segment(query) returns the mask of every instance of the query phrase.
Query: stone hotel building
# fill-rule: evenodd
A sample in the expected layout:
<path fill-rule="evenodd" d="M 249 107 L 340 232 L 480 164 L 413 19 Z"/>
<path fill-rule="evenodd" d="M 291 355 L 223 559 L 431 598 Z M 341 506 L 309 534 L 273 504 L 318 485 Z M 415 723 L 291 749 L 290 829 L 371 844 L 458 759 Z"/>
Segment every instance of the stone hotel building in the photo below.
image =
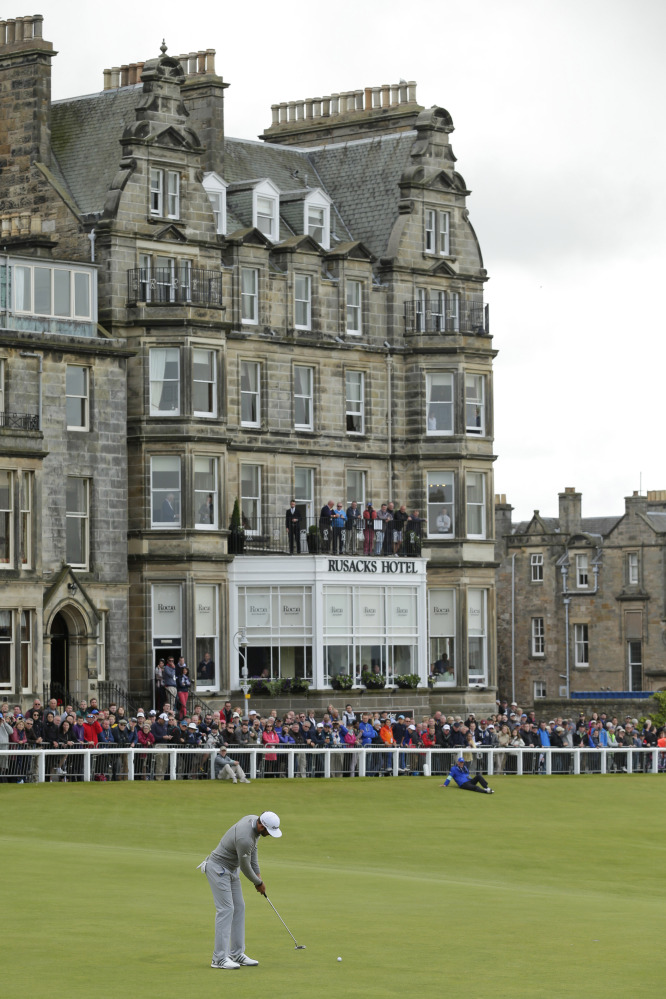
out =
<path fill-rule="evenodd" d="M 0 690 L 10 696 L 40 694 L 45 683 L 82 696 L 109 680 L 144 698 L 150 691 L 156 658 L 184 654 L 203 698 L 238 690 L 244 660 L 251 675 L 306 679 L 325 697 L 336 675 L 378 671 L 390 686 L 397 675 L 417 673 L 424 688 L 434 663 L 449 663 L 435 680 L 438 704 L 490 707 L 496 694 L 492 343 L 484 294 L 487 275 L 467 207 L 468 190 L 451 147 L 452 118 L 442 107 L 420 107 L 412 81 L 272 106 L 272 122 L 258 140 L 229 137 L 223 127 L 227 84 L 216 74 L 213 49 L 173 57 L 165 47 L 150 60 L 105 70 L 100 93 L 51 102 L 52 44 L 43 38 L 41 16 L 0 21 L 0 223 L 2 227 L 0 349 L 0 575 Z M 402 532 L 334 531 L 320 519 L 328 500 L 364 509 L 390 502 L 421 514 Z M 299 528 L 289 533 L 285 517 L 292 496 L 296 500 Z"/>

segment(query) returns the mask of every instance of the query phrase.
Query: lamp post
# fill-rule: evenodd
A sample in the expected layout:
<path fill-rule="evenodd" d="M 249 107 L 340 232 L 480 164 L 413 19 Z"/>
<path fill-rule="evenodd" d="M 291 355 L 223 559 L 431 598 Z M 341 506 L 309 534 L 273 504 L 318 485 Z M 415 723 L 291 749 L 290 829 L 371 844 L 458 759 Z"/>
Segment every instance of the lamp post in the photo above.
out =
<path fill-rule="evenodd" d="M 244 696 L 244 720 L 248 720 L 248 705 L 250 686 L 248 678 L 247 658 L 246 651 L 247 647 L 246 630 L 243 626 L 234 636 L 234 645 L 239 654 L 242 658 L 241 674 L 242 680 L 240 684 L 240 688 L 243 692 Z"/>

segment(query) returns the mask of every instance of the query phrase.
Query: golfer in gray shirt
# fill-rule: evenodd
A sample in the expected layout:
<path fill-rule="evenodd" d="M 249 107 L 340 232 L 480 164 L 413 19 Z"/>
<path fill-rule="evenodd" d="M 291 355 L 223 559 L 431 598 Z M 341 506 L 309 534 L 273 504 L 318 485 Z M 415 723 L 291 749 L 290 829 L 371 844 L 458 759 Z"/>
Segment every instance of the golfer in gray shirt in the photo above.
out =
<path fill-rule="evenodd" d="M 266 896 L 266 888 L 261 876 L 258 862 L 257 847 L 259 836 L 270 836 L 277 838 L 282 836 L 279 817 L 274 812 L 266 811 L 260 816 L 248 815 L 242 818 L 225 833 L 218 845 L 199 867 L 206 875 L 211 887 L 216 908 L 215 933 L 215 947 L 211 964 L 212 969 L 233 970 L 241 967 L 256 966 L 259 962 L 245 955 L 245 908 L 240 879 L 240 870 L 252 882 L 259 893 Z"/>

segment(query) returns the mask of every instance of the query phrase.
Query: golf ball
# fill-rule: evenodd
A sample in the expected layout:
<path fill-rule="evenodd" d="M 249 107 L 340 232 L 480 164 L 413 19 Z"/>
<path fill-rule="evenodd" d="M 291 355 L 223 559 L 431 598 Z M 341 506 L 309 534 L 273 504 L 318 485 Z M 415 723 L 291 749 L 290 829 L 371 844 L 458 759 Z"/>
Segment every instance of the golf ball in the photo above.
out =
<path fill-rule="evenodd" d="M 342 961 L 342 957 L 339 956 L 337 959 L 338 962 L 341 962 Z"/>

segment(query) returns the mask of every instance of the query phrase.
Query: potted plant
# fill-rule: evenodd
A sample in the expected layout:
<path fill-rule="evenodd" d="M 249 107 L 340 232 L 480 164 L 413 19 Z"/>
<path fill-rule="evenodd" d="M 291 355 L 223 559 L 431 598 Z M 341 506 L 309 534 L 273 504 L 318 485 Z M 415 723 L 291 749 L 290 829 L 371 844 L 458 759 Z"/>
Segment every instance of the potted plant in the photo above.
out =
<path fill-rule="evenodd" d="M 386 678 L 380 673 L 374 673 L 368 670 L 363 670 L 361 676 L 361 680 L 366 689 L 371 689 L 375 690 L 380 689 L 384 689 L 386 685 Z"/>
<path fill-rule="evenodd" d="M 401 689 L 414 689 L 418 687 L 419 683 L 419 678 L 418 674 L 401 674 L 395 676 L 394 680 L 397 687 Z"/>
<path fill-rule="evenodd" d="M 228 546 L 229 553 L 236 555 L 243 554 L 244 550 L 245 534 L 241 519 L 240 507 L 238 498 L 236 498 L 234 504 L 229 527 L 230 532 Z"/>
<path fill-rule="evenodd" d="M 295 694 L 307 694 L 311 682 L 309 679 L 301 677 L 293 677 L 283 679 L 283 692 Z"/>
<path fill-rule="evenodd" d="M 253 696 L 264 694 L 270 693 L 268 683 L 272 682 L 259 677 L 249 678 L 250 691 L 250 695 Z"/>
<path fill-rule="evenodd" d="M 352 688 L 354 683 L 353 676 L 349 674 L 341 673 L 342 674 L 337 674 L 331 677 L 331 686 L 336 690 L 348 690 Z"/>
<path fill-rule="evenodd" d="M 318 530 L 316 525 L 310 525 L 307 534 L 307 540 L 308 552 L 315 555 L 317 551 L 318 535 Z"/>

